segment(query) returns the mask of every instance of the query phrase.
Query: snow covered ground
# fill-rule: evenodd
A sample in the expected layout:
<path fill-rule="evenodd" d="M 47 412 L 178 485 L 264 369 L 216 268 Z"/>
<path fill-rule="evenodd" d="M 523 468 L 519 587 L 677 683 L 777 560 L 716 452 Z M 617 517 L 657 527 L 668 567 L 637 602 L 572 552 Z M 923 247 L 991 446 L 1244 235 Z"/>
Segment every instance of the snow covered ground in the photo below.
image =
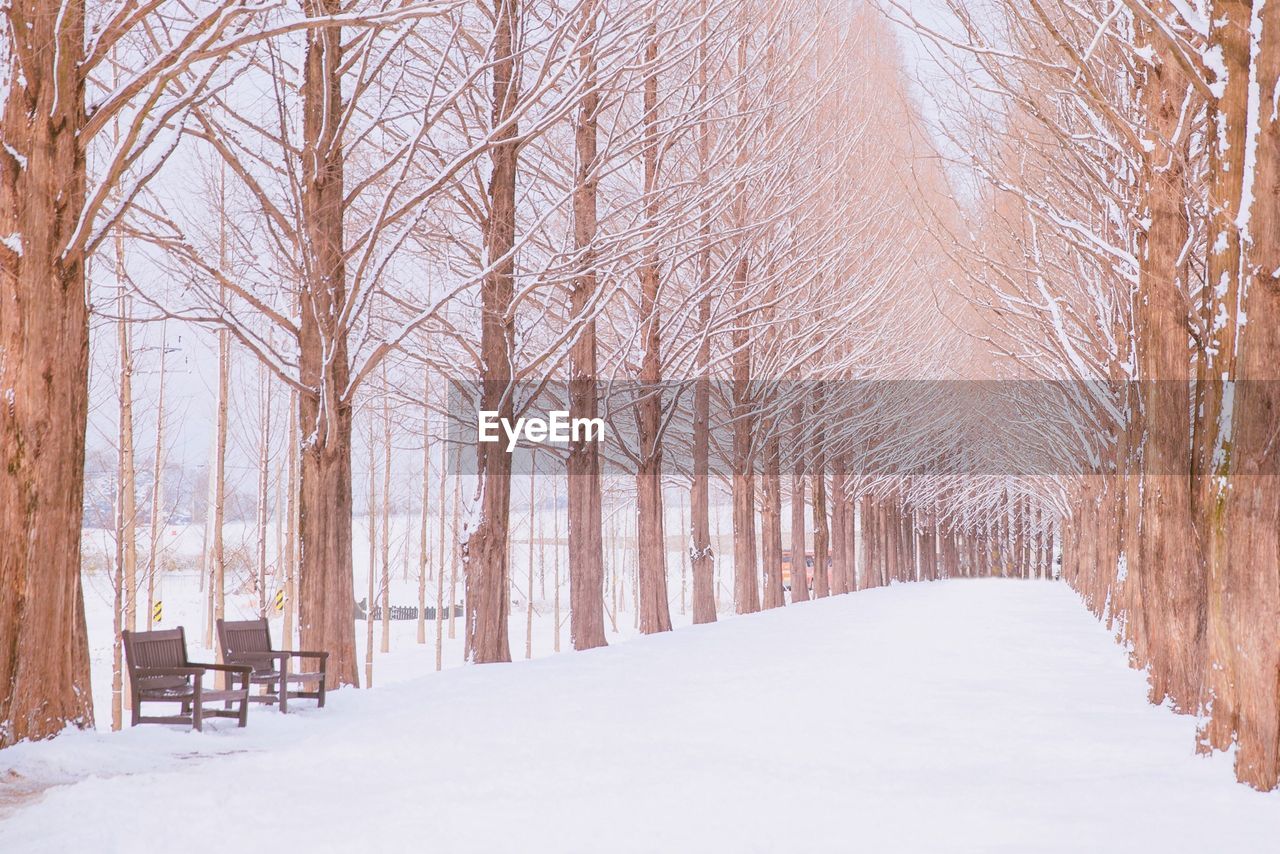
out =
<path fill-rule="evenodd" d="M 0 824 L 0 852 L 268 850 L 498 852 L 1162 852 L 1271 852 L 1280 838 L 1280 795 L 1261 795 L 1233 782 L 1229 758 L 1192 755 L 1193 721 L 1146 704 L 1144 676 L 1127 668 L 1124 653 L 1060 583 L 988 580 L 900 585 L 629 641 L 609 648 L 496 666 L 452 668 L 367 691 L 339 691 L 325 710 L 304 709 L 287 717 L 256 707 L 245 731 L 216 720 L 203 735 L 156 726 L 118 733 L 76 733 L 0 753 L 0 776 L 13 790 L 63 782 L 15 807 Z"/>

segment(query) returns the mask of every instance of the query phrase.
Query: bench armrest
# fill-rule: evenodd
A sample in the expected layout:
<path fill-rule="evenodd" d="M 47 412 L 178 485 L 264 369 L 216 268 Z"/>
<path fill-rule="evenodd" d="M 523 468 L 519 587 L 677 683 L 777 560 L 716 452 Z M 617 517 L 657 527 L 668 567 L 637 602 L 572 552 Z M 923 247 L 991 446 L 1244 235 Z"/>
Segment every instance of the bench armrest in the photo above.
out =
<path fill-rule="evenodd" d="M 134 676 L 141 678 L 164 676 L 193 676 L 198 677 L 202 676 L 207 668 L 207 665 L 192 665 L 177 667 L 156 667 L 146 666 L 134 668 Z"/>
<path fill-rule="evenodd" d="M 252 668 L 246 665 L 224 664 L 199 664 L 197 666 L 206 670 L 249 674 Z"/>
<path fill-rule="evenodd" d="M 289 657 L 306 658 L 313 658 L 326 660 L 329 654 L 327 651 L 299 651 L 285 651 L 278 654 Z"/>
<path fill-rule="evenodd" d="M 246 652 L 226 657 L 229 662 L 244 661 L 259 661 L 266 659 L 284 662 L 296 658 L 308 658 L 317 659 L 323 662 L 327 660 L 328 652 L 298 651 L 286 651 L 275 650 L 271 651 Z"/>
<path fill-rule="evenodd" d="M 204 671 L 208 671 L 225 672 L 231 674 L 238 675 L 243 685 L 248 686 L 252 671 L 252 668 L 246 665 L 224 664 L 198 664 L 197 667 Z"/>

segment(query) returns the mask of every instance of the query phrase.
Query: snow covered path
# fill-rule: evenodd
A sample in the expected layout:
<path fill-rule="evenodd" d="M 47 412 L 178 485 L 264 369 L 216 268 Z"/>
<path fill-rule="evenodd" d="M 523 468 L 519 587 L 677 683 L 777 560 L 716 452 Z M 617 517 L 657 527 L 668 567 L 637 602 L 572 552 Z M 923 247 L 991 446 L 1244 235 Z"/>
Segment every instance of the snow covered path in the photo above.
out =
<path fill-rule="evenodd" d="M 193 851 L 252 850 L 503 852 L 1162 852 L 1270 852 L 1280 837 L 1280 794 L 1261 795 L 1234 783 L 1228 757 L 1198 758 L 1192 752 L 1194 722 L 1146 704 L 1144 677 L 1126 667 L 1124 654 L 1061 583 L 986 580 L 900 585 L 632 641 L 606 649 L 502 666 L 461 668 L 364 693 L 341 691 L 326 710 L 280 716 L 256 707 L 247 730 L 221 729 L 201 736 L 154 726 L 115 735 L 80 733 L 0 753 L 0 781 L 8 766 L 25 778 L 83 780 L 52 789 L 0 823 L 0 852 L 146 851 L 163 844 Z"/>

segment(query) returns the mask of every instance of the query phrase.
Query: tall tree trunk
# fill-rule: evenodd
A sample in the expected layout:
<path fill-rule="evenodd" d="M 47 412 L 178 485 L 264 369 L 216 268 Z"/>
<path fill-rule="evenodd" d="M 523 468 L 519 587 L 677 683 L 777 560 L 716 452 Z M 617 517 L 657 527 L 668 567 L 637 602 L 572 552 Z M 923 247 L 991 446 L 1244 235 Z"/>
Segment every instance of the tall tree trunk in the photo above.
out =
<path fill-rule="evenodd" d="M 756 482 L 750 448 L 749 429 L 734 424 L 734 469 L 732 473 L 732 530 L 734 561 L 734 601 L 736 614 L 751 613 L 760 610 L 760 601 L 757 562 L 755 516 L 756 498 Z"/>
<path fill-rule="evenodd" d="M 167 324 L 161 323 L 161 344 L 159 353 L 158 386 L 156 413 L 155 443 L 152 470 L 152 487 L 149 514 L 150 530 L 148 554 L 146 621 L 152 622 L 155 599 L 155 585 L 159 564 L 160 540 L 163 532 L 164 498 L 164 440 L 167 334 Z"/>
<path fill-rule="evenodd" d="M 485 257 L 490 265 L 481 285 L 481 410 L 497 412 L 500 418 L 514 420 L 514 402 L 510 385 L 513 378 L 514 340 L 514 253 L 516 220 L 517 126 L 512 116 L 520 95 L 515 43 L 520 0 L 494 0 L 494 20 L 491 121 L 494 132 L 490 149 L 489 216 L 484 229 Z M 462 546 L 466 592 L 466 646 L 468 659 L 476 663 L 510 662 L 508 617 L 510 608 L 509 519 L 511 484 L 511 455 L 496 443 L 478 443 L 477 502 L 479 515 L 474 530 L 467 531 Z"/>
<path fill-rule="evenodd" d="M 374 612 L 376 593 L 375 579 L 377 568 L 377 544 L 378 540 L 376 522 L 377 512 L 376 465 L 376 436 L 371 419 L 369 436 L 368 477 L 368 492 L 366 514 L 366 519 L 369 542 L 367 588 L 365 600 L 365 687 L 373 688 L 374 644 Z"/>
<path fill-rule="evenodd" d="M 446 562 L 455 567 L 457 562 L 446 558 L 446 487 L 448 476 L 447 450 L 442 444 L 437 497 L 438 538 L 437 566 L 435 646 L 437 671 L 442 669 L 444 620 L 444 569 Z M 452 627 L 455 605 L 453 599 L 455 592 L 451 585 L 448 605 L 449 615 L 449 623 Z M 447 397 L 447 392 L 442 391 L 442 397 Z M 456 569 L 451 571 L 451 575 L 456 575 Z"/>
<path fill-rule="evenodd" d="M 710 524 L 710 434 L 709 427 L 710 379 L 706 374 L 707 364 L 704 359 L 709 360 L 709 342 L 704 340 L 699 349 L 699 377 L 695 384 L 693 409 L 693 473 L 690 496 L 690 524 L 688 549 L 691 562 L 693 622 L 697 624 L 716 621 L 715 556 L 711 541 Z M 703 311 L 709 312 L 709 308 L 704 301 Z"/>
<path fill-rule="evenodd" d="M 814 438 L 813 466 L 811 471 L 812 491 L 812 508 L 814 528 L 814 598 L 823 598 L 830 594 L 830 580 L 828 563 L 830 538 L 830 529 L 827 515 L 826 466 L 826 458 L 822 448 L 823 436 L 819 431 Z M 822 390 L 820 382 L 815 392 L 815 403 L 812 412 L 819 415 L 822 411 Z"/>
<path fill-rule="evenodd" d="M 1280 449 L 1276 440 L 1276 414 L 1280 409 L 1277 367 L 1280 354 L 1280 120 L 1275 103 L 1280 95 L 1280 9 L 1274 3 L 1214 2 L 1212 39 L 1222 46 L 1229 78 L 1219 109 L 1229 131 L 1231 150 L 1219 145 L 1224 180 L 1240 177 L 1242 193 L 1230 195 L 1221 209 L 1215 209 L 1214 232 L 1243 256 L 1235 270 L 1240 312 L 1231 311 L 1230 282 L 1226 285 L 1227 321 L 1239 335 L 1234 360 L 1211 373 L 1238 381 L 1233 402 L 1224 402 L 1230 428 L 1219 440 L 1226 453 L 1214 459 L 1216 472 L 1230 478 L 1229 486 L 1214 494 L 1215 503 L 1207 507 L 1213 528 L 1209 536 L 1209 638 L 1212 717 L 1208 736 L 1215 747 L 1234 730 L 1236 745 L 1235 767 L 1238 779 L 1264 791 L 1280 785 L 1280 526 L 1280 477 Z M 1210 258 L 1210 282 L 1219 266 L 1232 260 L 1229 253 L 1217 253 Z M 1240 110 L 1241 90 L 1247 90 L 1247 108 Z M 1231 132 L 1243 119 L 1244 131 Z"/>
<path fill-rule="evenodd" d="M 561 613 L 560 580 L 561 576 L 560 551 L 560 525 L 558 480 L 553 477 L 552 484 L 553 534 L 553 651 L 557 653 L 561 652 Z M 603 601 L 603 589 L 600 596 Z"/>
<path fill-rule="evenodd" d="M 116 281 L 119 292 L 117 300 L 117 336 L 119 380 L 118 395 L 117 470 L 115 504 L 115 543 L 113 616 L 114 620 L 111 725 L 113 731 L 121 730 L 126 690 L 126 677 L 122 663 L 122 632 L 136 630 L 136 529 L 134 523 L 136 516 L 132 379 L 133 365 L 128 322 L 128 300 L 125 294 L 126 277 L 124 269 L 123 240 L 117 231 L 115 238 L 115 259 Z"/>
<path fill-rule="evenodd" d="M 699 304 L 698 327 L 703 333 L 696 355 L 693 409 L 693 473 L 690 498 L 690 521 L 688 550 L 692 577 L 693 623 L 716 622 L 715 556 L 710 537 L 710 471 L 710 344 L 709 331 L 712 307 L 711 268 L 711 221 L 710 194 L 706 192 L 707 171 L 710 167 L 710 124 L 706 119 L 708 82 L 707 61 L 707 21 L 704 13 L 699 22 L 698 63 L 698 100 L 702 115 L 698 130 L 699 184 L 703 191 L 700 214 L 700 245 L 698 255 L 698 277 L 705 294 Z M 705 0 L 699 10 L 705 13 Z"/>
<path fill-rule="evenodd" d="M 832 560 L 831 593 L 838 594 L 849 592 L 848 578 L 849 574 L 848 555 L 846 544 L 846 525 L 847 503 L 845 493 L 846 486 L 844 464 L 840 456 L 832 459 L 831 522 L 831 539 L 829 548 Z"/>
<path fill-rule="evenodd" d="M 922 580 L 921 566 L 918 560 L 920 537 L 920 531 L 917 525 L 918 520 L 915 510 L 909 506 L 905 506 L 901 518 L 902 522 L 901 529 L 902 541 L 904 545 L 904 552 L 907 558 L 902 580 L 910 582 Z"/>
<path fill-rule="evenodd" d="M 84 40 L 84 0 L 14 0 L 7 8 L 14 54 L 9 64 L 8 93 L 0 129 L 0 233 L 16 236 L 0 243 L 0 421 L 0 651 L 0 746 L 51 736 L 69 724 L 85 728 L 93 723 L 88 650 L 80 572 L 85 434 L 88 407 L 89 333 L 83 258 L 65 252 L 85 201 L 85 154 L 78 130 L 85 121 L 84 88 L 80 73 Z"/>
<path fill-rule="evenodd" d="M 123 239 L 117 230 L 115 238 L 117 284 L 120 289 L 117 301 L 119 316 L 117 323 L 117 336 L 120 376 L 118 434 L 117 526 L 119 573 L 123 599 L 123 618 L 119 628 L 133 632 L 137 629 L 138 562 L 137 539 L 137 500 L 133 388 L 134 365 L 131 340 L 129 300 L 126 293 L 127 277 L 125 269 Z M 123 673 L 121 697 L 124 709 L 131 708 L 132 702 L 127 673 Z M 122 643 L 122 636 L 117 631 L 116 644 Z"/>
<path fill-rule="evenodd" d="M 875 560 L 874 548 L 875 538 L 875 512 L 872 497 L 865 494 L 861 499 L 862 539 L 862 572 L 859 576 L 857 586 L 858 590 L 876 586 L 874 570 Z"/>
<path fill-rule="evenodd" d="M 112 608 L 113 622 L 111 697 L 111 731 L 118 731 L 122 728 L 123 712 L 124 672 L 122 649 L 123 615 L 123 593 L 124 589 L 122 543 L 118 536 L 120 528 L 121 509 L 118 501 L 115 510 L 117 537 L 114 559 L 111 566 L 111 582 L 113 590 Z"/>
<path fill-rule="evenodd" d="M 597 132 L 600 98 L 597 86 L 595 49 L 596 1 L 590 0 L 583 4 L 580 31 L 579 71 L 585 91 L 574 117 L 577 169 L 573 197 L 574 247 L 579 257 L 579 271 L 574 278 L 570 298 L 570 320 L 583 326 L 569 351 L 569 417 L 593 419 L 599 416 L 598 405 L 596 324 L 594 317 L 598 295 L 595 240 L 598 228 L 597 203 L 598 173 Z M 582 437 L 570 444 L 567 462 L 568 486 L 568 539 L 570 587 L 570 637 L 575 650 L 605 646 L 604 619 L 604 577 L 601 504 L 600 458 L 598 444 Z"/>
<path fill-rule="evenodd" d="M 451 535 L 450 556 L 449 603 L 448 637 L 453 640 L 456 636 L 457 596 L 458 572 L 460 563 L 462 559 L 459 534 L 460 530 L 460 485 L 461 473 L 455 470 L 453 494 L 451 505 Z M 444 550 L 443 533 L 442 535 L 442 555 Z"/>
<path fill-rule="evenodd" d="M 267 579 L 267 553 L 270 446 L 270 417 L 271 409 L 270 378 L 264 365 L 259 364 L 259 446 L 256 517 L 256 581 L 259 617 L 266 618 L 268 602 Z"/>
<path fill-rule="evenodd" d="M 132 384 L 134 371 L 129 318 L 129 302 L 123 291 L 125 284 L 122 255 L 118 255 L 117 260 L 120 285 L 122 289 L 118 302 L 120 317 L 117 325 L 120 369 L 118 438 L 119 465 L 118 498 L 120 512 L 118 535 L 121 539 L 121 547 L 124 608 L 123 629 L 135 631 L 137 622 L 137 507 Z M 122 246 L 118 241 L 117 252 L 122 253 Z"/>
<path fill-rule="evenodd" d="M 386 362 L 383 362 L 383 379 L 384 391 L 382 403 L 383 427 L 383 469 L 381 519 L 380 588 L 381 621 L 380 630 L 380 652 L 385 653 L 390 652 L 390 544 L 392 436 L 389 394 L 384 390 L 387 386 Z"/>
<path fill-rule="evenodd" d="M 746 285 L 751 262 L 748 245 L 743 241 L 734 269 L 731 287 L 732 303 L 737 314 L 732 331 L 731 381 L 732 449 L 731 491 L 733 531 L 735 611 L 740 614 L 758 611 L 760 606 L 755 529 L 755 491 L 753 429 L 756 416 L 752 391 L 751 319 L 747 312 Z M 748 187 L 743 173 L 752 143 L 746 121 L 749 99 L 748 87 L 750 26 L 748 20 L 748 7 L 744 4 L 738 12 L 735 81 L 738 118 L 735 161 L 740 175 L 736 180 L 733 220 L 736 226 L 745 230 L 748 223 Z"/>
<path fill-rule="evenodd" d="M 228 432 L 229 380 L 231 357 L 229 332 L 221 329 L 218 334 L 218 378 L 214 441 L 210 479 L 209 507 L 207 517 L 209 550 L 207 557 L 209 575 L 207 620 L 205 635 L 205 648 L 213 647 L 220 656 L 220 645 L 214 645 L 214 630 L 216 621 L 225 618 L 226 579 L 225 524 L 227 436 Z"/>
<path fill-rule="evenodd" d="M 894 576 L 895 543 L 893 517 L 893 500 L 890 496 L 879 501 L 879 516 L 878 525 L 880 562 L 879 571 L 879 583 L 885 586 L 889 585 Z"/>
<path fill-rule="evenodd" d="M 343 112 L 341 26 L 328 26 L 307 30 L 302 93 L 303 106 L 302 197 L 305 281 L 300 293 L 299 377 L 307 391 L 299 395 L 299 427 L 305 437 L 301 450 L 300 490 L 299 623 L 301 648 L 328 650 L 327 686 L 359 685 L 352 608 L 354 600 L 352 554 L 352 408 L 348 389 L 350 374 L 348 331 L 343 315 L 347 298 L 344 255 L 344 156 L 339 119 Z M 314 16 L 335 15 L 341 11 L 340 0 L 306 0 L 305 11 Z"/>
<path fill-rule="evenodd" d="M 299 525 L 300 459 L 300 439 L 298 427 L 298 394 L 296 390 L 290 389 L 289 416 L 287 435 L 288 448 L 285 553 L 285 606 L 282 631 L 284 650 L 295 649 L 295 638 L 297 622 L 298 572 L 297 554 Z"/>
<path fill-rule="evenodd" d="M 764 609 L 785 606 L 782 574 L 782 535 L 781 478 L 780 474 L 781 458 L 780 440 L 775 432 L 766 443 L 763 482 L 763 500 L 761 517 L 762 529 L 762 554 L 764 573 Z"/>
<path fill-rule="evenodd" d="M 846 560 L 849 567 L 848 592 L 853 594 L 858 588 L 858 498 L 851 494 L 847 502 L 845 521 L 847 528 L 845 532 L 845 545 L 846 553 L 850 555 Z"/>
<path fill-rule="evenodd" d="M 742 316 L 736 321 L 732 336 L 734 350 L 731 360 L 732 386 L 732 470 L 731 474 L 734 566 L 734 593 L 735 611 L 739 614 L 756 612 L 761 608 L 757 564 L 755 514 L 756 498 L 754 442 L 755 404 L 751 386 L 751 349 L 747 317 Z M 749 260 L 745 255 L 737 263 L 733 279 L 734 303 L 743 313 Z"/>
<path fill-rule="evenodd" d="M 804 421 L 802 405 L 796 404 L 792 410 L 793 424 L 792 448 L 793 460 L 791 478 L 791 518 L 790 522 L 791 542 L 790 552 L 791 580 L 791 599 L 793 603 L 810 600 L 806 565 L 807 543 L 805 517 L 806 487 L 803 451 L 804 445 L 803 439 Z"/>
<path fill-rule="evenodd" d="M 1027 575 L 1025 559 L 1025 519 L 1022 513 L 1023 497 L 1018 495 L 1009 506 L 1010 525 L 1013 542 L 1011 572 L 1015 577 L 1026 579 Z"/>
<path fill-rule="evenodd" d="M 529 481 L 529 510 L 528 517 L 529 523 L 527 561 L 525 659 L 531 659 L 532 653 L 534 602 L 533 592 L 534 580 L 535 548 L 538 532 L 536 501 L 536 453 L 531 455 Z"/>
<path fill-rule="evenodd" d="M 667 583 L 660 451 L 655 450 L 643 458 L 636 477 L 638 513 L 637 518 L 637 602 L 640 630 L 643 634 L 671 630 Z"/>
<path fill-rule="evenodd" d="M 931 512 L 923 514 L 922 553 L 922 575 L 926 580 L 934 581 L 939 579 L 939 561 L 937 527 L 933 514 Z"/>
<path fill-rule="evenodd" d="M 1203 429 L 1198 431 L 1202 446 L 1196 451 L 1205 475 L 1198 478 L 1197 515 L 1201 528 L 1206 577 L 1206 619 L 1210 718 L 1201 736 L 1211 748 L 1226 750 L 1238 730 L 1236 657 L 1229 610 L 1234 593 L 1229 575 L 1226 490 L 1232 470 L 1229 431 L 1233 418 L 1233 401 L 1226 392 L 1235 376 L 1236 342 L 1241 294 L 1242 247 L 1238 225 L 1244 176 L 1250 57 L 1249 31 L 1252 3 L 1247 0 L 1216 0 L 1211 4 L 1209 45 L 1221 58 L 1225 79 L 1216 81 L 1220 94 L 1211 106 L 1207 146 L 1209 153 L 1208 181 L 1209 229 L 1208 281 L 1210 330 L 1206 357 L 1208 382 L 1200 414 Z"/>
<path fill-rule="evenodd" d="M 671 630 L 667 588 L 662 469 L 661 424 L 662 420 L 660 278 L 657 239 L 658 193 L 658 136 L 657 23 L 652 21 L 648 29 L 645 57 L 648 68 L 644 82 L 644 146 L 642 155 L 644 175 L 644 215 L 650 236 L 639 273 L 641 292 L 639 302 L 642 347 L 637 425 L 638 456 L 637 473 L 637 605 L 640 632 L 649 633 Z"/>
<path fill-rule="evenodd" d="M 431 545 L 429 537 L 430 479 L 431 470 L 429 432 L 430 428 L 430 374 L 424 370 L 422 408 L 422 468 L 420 525 L 419 536 L 420 550 L 418 564 L 418 616 L 416 628 L 416 642 L 421 645 L 426 643 L 425 611 L 426 607 L 426 586 L 429 575 Z M 437 601 L 436 618 L 436 626 L 440 625 L 441 618 L 439 601 Z"/>

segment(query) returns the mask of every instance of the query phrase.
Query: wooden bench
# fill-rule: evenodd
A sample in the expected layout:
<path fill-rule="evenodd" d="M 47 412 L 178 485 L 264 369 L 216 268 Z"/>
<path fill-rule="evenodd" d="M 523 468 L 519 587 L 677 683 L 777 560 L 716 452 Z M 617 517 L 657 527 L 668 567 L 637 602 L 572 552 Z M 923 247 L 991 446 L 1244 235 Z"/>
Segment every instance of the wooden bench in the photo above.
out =
<path fill-rule="evenodd" d="M 188 660 L 183 627 L 175 629 L 145 632 L 122 631 L 122 639 L 129 677 L 132 703 L 131 727 L 143 723 L 190 724 L 194 730 L 202 730 L 203 719 L 207 717 L 237 718 L 239 727 L 246 726 L 251 668 L 242 665 L 194 663 Z M 142 716 L 143 703 L 181 703 L 181 714 L 166 716 Z M 228 673 L 228 683 L 240 682 L 239 686 L 222 689 L 205 688 L 202 677 L 209 671 Z M 223 709 L 205 710 L 204 703 L 223 702 Z M 231 708 L 234 703 L 239 703 L 238 711 Z"/>
<path fill-rule="evenodd" d="M 236 621 L 218 620 L 216 625 L 224 662 L 251 667 L 250 680 L 252 684 L 264 686 L 264 694 L 250 696 L 250 702 L 275 703 L 282 713 L 287 712 L 288 700 L 296 698 L 317 699 L 319 709 L 325 706 L 327 657 L 329 653 L 318 651 L 277 651 L 272 646 L 268 621 L 264 617 L 254 620 Z M 292 659 L 316 663 L 311 669 L 294 671 L 289 667 Z M 315 691 L 289 690 L 290 685 L 304 685 L 314 683 L 318 685 Z"/>

